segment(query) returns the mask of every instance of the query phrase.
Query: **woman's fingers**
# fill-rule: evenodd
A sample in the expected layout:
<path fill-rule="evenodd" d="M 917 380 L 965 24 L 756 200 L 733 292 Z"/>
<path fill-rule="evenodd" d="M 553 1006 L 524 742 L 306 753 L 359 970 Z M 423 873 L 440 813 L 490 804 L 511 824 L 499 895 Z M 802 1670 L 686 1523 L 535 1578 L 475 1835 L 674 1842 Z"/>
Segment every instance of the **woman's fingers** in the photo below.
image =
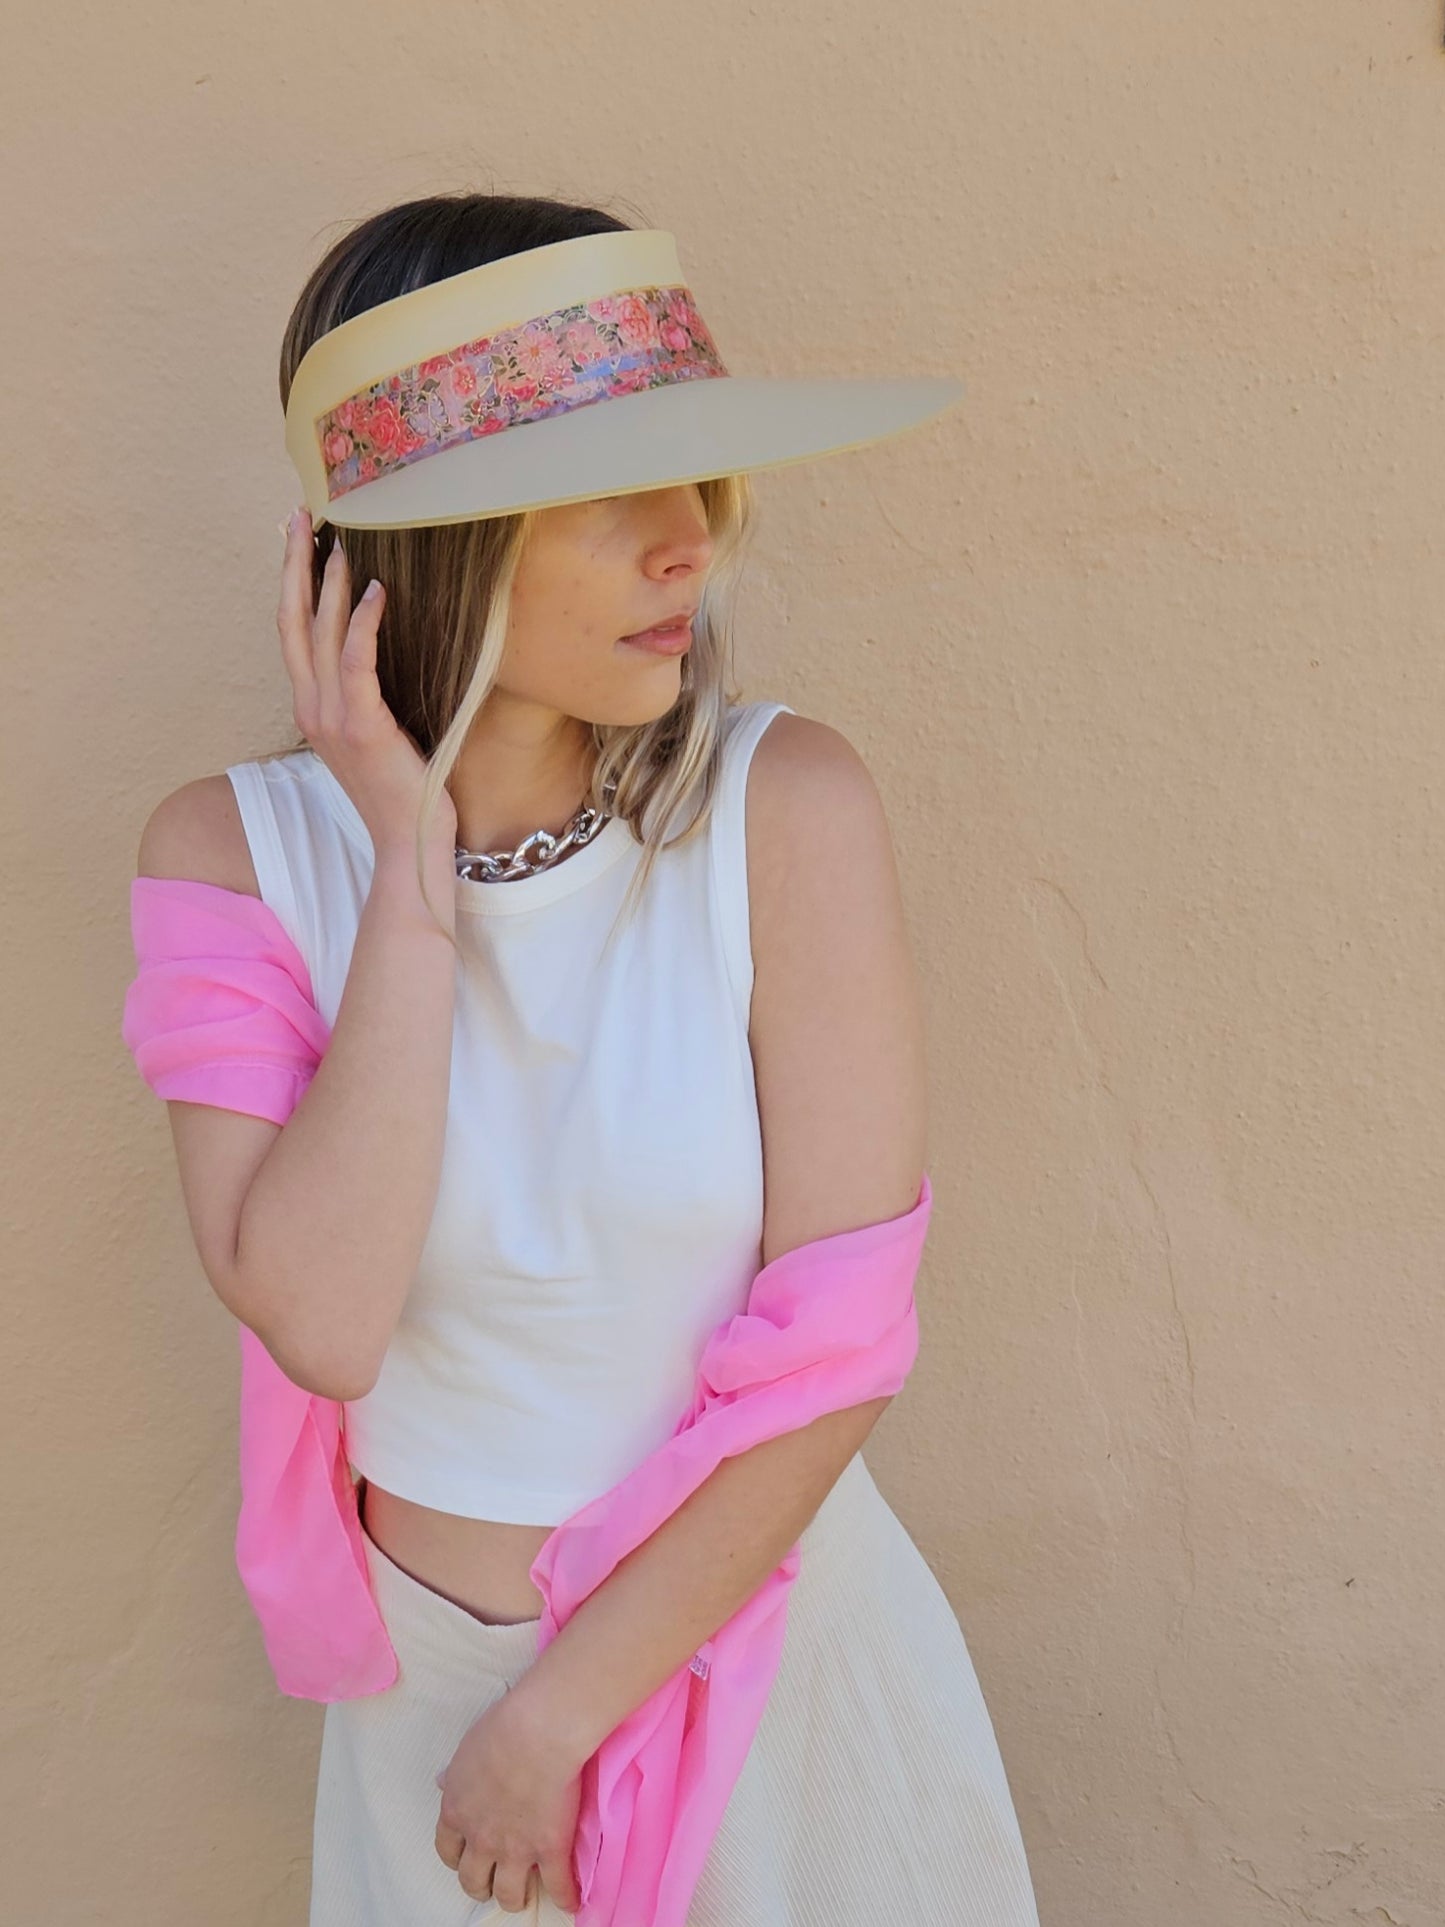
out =
<path fill-rule="evenodd" d="M 528 1909 L 532 1897 L 535 1863 L 529 1863 L 525 1869 L 516 1863 L 499 1861 L 488 1851 L 468 1852 L 463 1857 L 459 1870 L 459 1880 L 465 1894 L 473 1900 L 494 1900 L 504 1914 L 520 1914 Z"/>
<path fill-rule="evenodd" d="M 563 1911 L 575 1912 L 580 1905 L 580 1896 L 572 1870 L 570 1847 L 545 1851 L 523 1871 L 518 1864 L 498 1862 L 495 1853 L 469 1843 L 465 1836 L 439 1819 L 434 1842 L 438 1855 L 459 1877 L 459 1882 L 470 1899 L 494 1899 L 504 1912 L 523 1912 L 532 1900 L 534 1880 Z"/>
<path fill-rule="evenodd" d="M 384 590 L 379 582 L 372 578 L 353 611 L 339 660 L 339 671 L 343 697 L 348 713 L 364 714 L 381 703 L 380 686 L 376 674 L 378 630 L 384 603 Z"/>
<path fill-rule="evenodd" d="M 325 564 L 313 627 L 313 659 L 324 715 L 329 719 L 338 713 L 335 706 L 338 690 L 337 669 L 351 611 L 351 600 L 349 568 L 338 535 Z"/>
<path fill-rule="evenodd" d="M 277 613 L 277 624 L 284 664 L 292 682 L 294 705 L 304 708 L 314 700 L 315 686 L 312 640 L 313 615 L 311 577 L 313 538 L 309 514 L 302 508 L 289 529 L 283 559 L 281 589 Z"/>
<path fill-rule="evenodd" d="M 297 727 L 349 796 L 378 846 L 395 838 L 396 826 L 414 827 L 426 760 L 414 736 L 400 727 L 383 692 L 377 670 L 379 627 L 388 600 L 383 584 L 371 581 L 353 609 L 349 562 L 335 539 L 317 585 L 315 544 L 310 519 L 302 509 L 288 530 L 278 622 L 284 661 L 293 686 L 293 709 Z M 454 839 L 455 806 L 444 791 L 435 808 L 436 837 Z"/>
<path fill-rule="evenodd" d="M 434 1841 L 435 1850 L 445 1865 L 454 1871 L 459 1867 L 466 1843 L 464 1835 L 439 1817 L 435 1830 Z"/>
<path fill-rule="evenodd" d="M 559 1850 L 542 1854 L 536 1863 L 541 1882 L 555 1906 L 567 1913 L 575 1913 L 580 1907 L 580 1896 L 571 1863 L 572 1858 L 570 1850 Z"/>

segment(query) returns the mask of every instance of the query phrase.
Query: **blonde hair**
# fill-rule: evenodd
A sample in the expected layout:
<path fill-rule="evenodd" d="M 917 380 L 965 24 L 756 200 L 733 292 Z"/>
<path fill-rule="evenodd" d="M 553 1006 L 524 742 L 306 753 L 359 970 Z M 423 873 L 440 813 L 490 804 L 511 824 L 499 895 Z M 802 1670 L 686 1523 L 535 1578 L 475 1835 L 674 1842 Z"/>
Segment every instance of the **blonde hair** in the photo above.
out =
<path fill-rule="evenodd" d="M 377 673 L 383 697 L 428 764 L 415 841 L 419 885 L 433 915 L 437 908 L 426 891 L 424 852 L 428 827 L 475 719 L 496 683 L 508 627 L 513 585 L 540 510 L 450 524 L 389 530 L 323 528 L 312 560 L 313 598 L 319 596 L 326 559 L 338 538 L 345 550 L 355 600 L 373 576 L 386 587 L 377 648 Z M 730 474 L 697 482 L 714 548 L 676 703 L 664 715 L 637 725 L 592 725 L 596 757 L 586 801 L 601 810 L 608 781 L 617 780 L 610 812 L 625 819 L 644 850 L 613 929 L 636 907 L 661 851 L 702 832 L 715 799 L 726 715 L 732 703 L 732 620 L 746 542 L 754 520 L 754 497 L 747 474 Z M 287 324 L 281 351 L 280 384 L 283 411 L 300 358 L 319 336 L 379 301 L 524 248 L 627 225 L 600 210 L 526 197 L 461 194 L 412 201 L 369 217 L 337 241 L 309 276 Z M 302 734 L 276 756 L 311 747 Z M 692 812 L 676 835 L 667 835 L 677 817 L 689 806 Z"/>

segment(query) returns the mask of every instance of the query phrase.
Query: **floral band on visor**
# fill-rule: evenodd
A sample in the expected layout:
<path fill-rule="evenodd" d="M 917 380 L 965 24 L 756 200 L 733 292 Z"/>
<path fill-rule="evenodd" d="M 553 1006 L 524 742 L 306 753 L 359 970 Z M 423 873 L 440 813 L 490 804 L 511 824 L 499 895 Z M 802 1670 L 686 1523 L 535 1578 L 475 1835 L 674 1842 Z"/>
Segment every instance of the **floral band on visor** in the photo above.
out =
<path fill-rule="evenodd" d="M 329 500 L 406 465 L 461 443 L 607 399 L 679 381 L 725 376 L 728 372 L 686 286 L 640 288 L 569 305 L 393 372 L 327 410 L 315 423 L 325 468 Z"/>

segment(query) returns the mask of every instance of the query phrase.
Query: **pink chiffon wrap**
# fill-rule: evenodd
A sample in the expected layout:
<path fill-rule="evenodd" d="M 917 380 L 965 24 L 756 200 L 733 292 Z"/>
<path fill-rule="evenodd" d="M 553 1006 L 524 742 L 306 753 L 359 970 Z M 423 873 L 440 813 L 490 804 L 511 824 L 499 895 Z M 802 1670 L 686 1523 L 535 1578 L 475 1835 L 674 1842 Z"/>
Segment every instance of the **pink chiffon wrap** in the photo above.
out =
<path fill-rule="evenodd" d="M 744 1310 L 714 1328 L 699 1361 L 693 1399 L 670 1438 L 622 1480 L 552 1530 L 529 1570 L 545 1602 L 537 1635 L 540 1654 L 594 1589 L 705 1481 L 721 1460 L 839 1409 L 898 1391 L 917 1357 L 918 1325 L 913 1290 L 933 1202 L 926 1171 L 916 1203 L 901 1216 L 819 1239 L 782 1254 L 755 1274 Z M 582 1927 L 683 1927 L 696 1883 L 761 1717 L 782 1654 L 788 1595 L 801 1563 L 798 1544 L 695 1655 L 609 1733 L 584 1766 L 574 1851 Z M 397 1679 L 397 1660 L 369 1585 L 355 1488 L 344 1449 L 341 1406 L 292 1384 L 249 1328 L 241 1325 L 240 1498 L 235 1558 L 281 1692 L 328 1702 L 382 1691 Z M 261 899 L 191 880 L 136 878 L 132 883 L 132 931 L 138 971 L 126 994 L 121 1036 L 155 1093 L 284 1121 L 308 1084 L 330 1035 L 315 1005 L 304 959 Z"/>

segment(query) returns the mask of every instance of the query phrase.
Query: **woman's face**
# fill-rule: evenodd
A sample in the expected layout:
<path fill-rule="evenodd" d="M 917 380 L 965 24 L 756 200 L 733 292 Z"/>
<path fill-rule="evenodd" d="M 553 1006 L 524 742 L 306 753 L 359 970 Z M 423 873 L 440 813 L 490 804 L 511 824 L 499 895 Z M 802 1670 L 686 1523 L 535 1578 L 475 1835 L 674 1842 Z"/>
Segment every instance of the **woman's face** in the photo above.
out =
<path fill-rule="evenodd" d="M 498 681 L 513 696 L 600 724 L 634 724 L 663 714 L 674 705 L 681 687 L 683 654 L 663 655 L 625 644 L 622 638 L 697 609 L 713 553 L 700 487 L 693 483 L 551 507 L 539 512 L 514 582 L 508 633 Z"/>

